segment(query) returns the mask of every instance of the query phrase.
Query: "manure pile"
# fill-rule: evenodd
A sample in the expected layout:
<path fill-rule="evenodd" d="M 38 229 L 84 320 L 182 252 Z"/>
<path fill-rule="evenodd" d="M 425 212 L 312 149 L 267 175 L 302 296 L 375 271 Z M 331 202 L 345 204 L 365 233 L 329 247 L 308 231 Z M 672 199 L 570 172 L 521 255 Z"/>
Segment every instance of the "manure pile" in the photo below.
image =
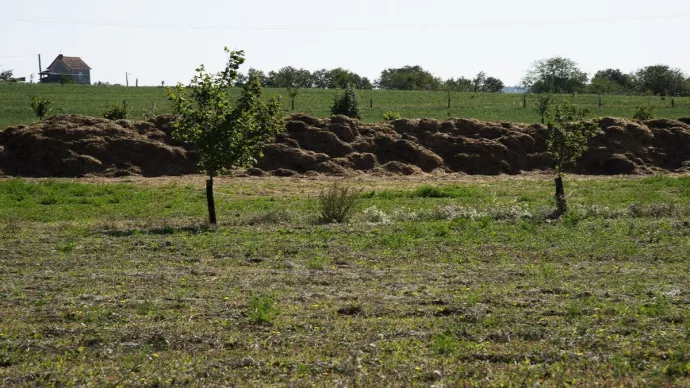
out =
<path fill-rule="evenodd" d="M 529 125 L 506 122 L 482 122 L 470 119 L 436 120 L 399 120 L 391 123 L 367 124 L 342 116 L 323 119 L 297 114 L 288 118 L 285 131 L 278 136 L 273 144 L 267 145 L 257 167 L 246 171 L 252 175 L 270 174 L 280 176 L 317 173 L 335 175 L 347 175 L 360 173 L 409 175 L 426 172 L 463 172 L 469 174 L 517 174 L 523 171 L 550 170 L 554 165 L 545 152 L 545 126 L 536 124 Z M 163 116 L 144 122 L 122 120 L 114 121 L 82 116 L 52 116 L 42 122 L 28 126 L 11 127 L 0 133 L 0 171 L 10 175 L 31 176 L 74 176 L 95 175 L 108 176 L 141 175 L 148 176 L 192 174 L 196 172 L 194 146 L 177 142 L 169 136 L 174 116 Z M 583 174 L 634 174 L 690 171 L 690 120 L 656 119 L 641 123 L 619 118 L 603 118 L 600 122 L 601 132 L 589 142 L 589 151 L 568 171 Z"/>

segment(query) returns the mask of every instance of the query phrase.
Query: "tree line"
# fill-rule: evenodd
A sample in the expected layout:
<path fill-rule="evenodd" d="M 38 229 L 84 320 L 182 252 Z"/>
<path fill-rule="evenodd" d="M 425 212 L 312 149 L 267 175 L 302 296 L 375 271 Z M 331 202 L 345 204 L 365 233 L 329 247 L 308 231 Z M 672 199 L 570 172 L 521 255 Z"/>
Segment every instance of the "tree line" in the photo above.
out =
<path fill-rule="evenodd" d="M 570 59 L 561 57 L 556 57 L 535 62 L 528 71 L 523 81 L 523 86 L 533 93 L 580 93 L 603 94 L 678 96 L 690 96 L 690 78 L 680 69 L 660 64 L 645 67 L 631 73 L 624 73 L 619 69 L 610 68 L 596 72 L 590 80 L 587 74 L 578 67 L 577 63 Z"/>
<path fill-rule="evenodd" d="M 562 57 L 556 57 L 536 61 L 526 73 L 521 86 L 529 93 L 576 93 L 638 95 L 690 96 L 690 79 L 682 70 L 665 65 L 654 65 L 645 67 L 631 73 L 625 73 L 618 69 L 609 68 L 596 72 L 591 79 L 573 60 Z M 489 76 L 482 72 L 471 78 L 462 77 L 445 79 L 437 77 L 419 65 L 396 68 L 389 68 L 382 71 L 379 78 L 373 81 L 349 70 L 341 68 L 316 70 L 312 72 L 302 68 L 298 69 L 291 66 L 267 72 L 251 68 L 246 74 L 240 73 L 234 85 L 241 86 L 253 77 L 258 78 L 264 87 L 297 89 L 304 88 L 335 89 L 344 89 L 350 86 L 359 89 L 404 90 L 471 92 L 484 92 L 493 93 L 502 92 L 505 86 L 504 82 L 498 78 Z"/>
<path fill-rule="evenodd" d="M 341 68 L 316 70 L 312 72 L 302 68 L 298 69 L 288 65 L 276 71 L 265 72 L 251 67 L 246 74 L 240 72 L 234 86 L 242 87 L 249 79 L 257 77 L 265 88 L 286 88 L 290 89 L 301 88 L 336 89 L 344 89 L 351 86 L 357 89 L 406 90 L 447 90 L 463 92 L 501 92 L 505 85 L 500 79 L 493 77 L 487 77 L 485 73 L 481 72 L 471 80 L 463 77 L 444 80 L 431 74 L 420 66 L 406 66 L 399 68 L 389 68 L 382 71 L 380 78 L 374 81 L 348 70 Z"/>

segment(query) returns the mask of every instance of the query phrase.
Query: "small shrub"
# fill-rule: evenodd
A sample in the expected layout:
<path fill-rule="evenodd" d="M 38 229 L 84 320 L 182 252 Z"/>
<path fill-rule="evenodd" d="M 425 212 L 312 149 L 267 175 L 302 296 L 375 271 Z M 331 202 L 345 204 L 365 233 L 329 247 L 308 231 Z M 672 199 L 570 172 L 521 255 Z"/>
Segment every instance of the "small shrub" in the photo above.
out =
<path fill-rule="evenodd" d="M 392 221 L 389 215 L 375 206 L 371 206 L 363 211 L 364 221 L 368 223 L 375 224 L 388 224 Z"/>
<path fill-rule="evenodd" d="M 41 120 L 51 111 L 50 105 L 53 104 L 51 100 L 45 98 L 33 97 L 30 105 L 38 119 Z"/>
<path fill-rule="evenodd" d="M 158 116 L 157 113 L 157 104 L 153 101 L 150 107 L 145 109 L 142 115 L 142 116 L 144 120 L 148 120 L 153 119 Z"/>
<path fill-rule="evenodd" d="M 252 296 L 247 312 L 247 317 L 253 322 L 257 324 L 262 324 L 270 322 L 278 315 L 280 314 L 280 310 L 275 305 L 275 296 L 272 294 L 261 294 Z"/>
<path fill-rule="evenodd" d="M 436 353 L 440 355 L 450 355 L 456 351 L 459 347 L 459 343 L 456 337 L 451 332 L 447 331 L 442 334 L 437 335 L 433 339 L 432 346 L 432 350 Z"/>
<path fill-rule="evenodd" d="M 383 120 L 388 121 L 393 121 L 401 119 L 402 115 L 398 112 L 390 111 L 388 111 L 383 114 Z"/>
<path fill-rule="evenodd" d="M 103 117 L 110 120 L 116 120 L 127 119 L 128 113 L 127 106 L 123 104 L 117 104 L 110 107 L 106 108 L 103 113 Z"/>
<path fill-rule="evenodd" d="M 648 105 L 637 106 L 633 115 L 633 119 L 639 121 L 643 121 L 652 119 L 654 116 L 653 111 L 653 107 Z"/>
<path fill-rule="evenodd" d="M 330 188 L 321 192 L 319 196 L 319 220 L 324 223 L 343 223 L 349 220 L 356 210 L 359 203 L 361 190 L 357 190 L 347 186 L 342 186 L 336 181 Z"/>
<path fill-rule="evenodd" d="M 345 89 L 343 94 L 336 94 L 331 109 L 331 114 L 336 115 L 344 115 L 352 118 L 361 119 L 360 106 L 360 102 L 354 88 L 350 85 Z"/>

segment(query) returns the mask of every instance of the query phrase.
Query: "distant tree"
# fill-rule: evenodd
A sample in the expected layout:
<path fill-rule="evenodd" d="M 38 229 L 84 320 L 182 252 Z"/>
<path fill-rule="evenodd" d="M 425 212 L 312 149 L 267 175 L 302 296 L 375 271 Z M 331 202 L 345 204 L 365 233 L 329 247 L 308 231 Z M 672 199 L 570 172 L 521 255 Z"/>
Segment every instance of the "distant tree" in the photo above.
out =
<path fill-rule="evenodd" d="M 631 90 L 633 86 L 633 76 L 631 75 L 622 73 L 619 69 L 605 69 L 597 72 L 592 79 L 589 88 L 591 93 L 600 94 L 618 94 L 627 92 Z"/>
<path fill-rule="evenodd" d="M 502 91 L 505 86 L 503 82 L 499 79 L 494 77 L 489 77 L 485 79 L 482 89 L 483 92 L 493 93 L 497 93 L 502 92 Z"/>
<path fill-rule="evenodd" d="M 391 68 L 383 70 L 379 79 L 376 83 L 379 88 L 386 90 L 438 90 L 442 87 L 440 80 L 436 78 L 430 73 L 419 66 L 406 66 L 401 68 Z"/>
<path fill-rule="evenodd" d="M 263 87 L 275 87 L 274 83 L 273 85 L 273 80 L 269 79 L 269 78 L 263 71 L 252 68 L 250 68 L 247 73 L 247 80 L 251 79 L 252 78 L 258 78 Z"/>
<path fill-rule="evenodd" d="M 328 70 L 324 69 L 320 69 L 312 72 L 311 77 L 311 81 L 312 87 L 322 89 L 326 89 L 329 87 L 327 77 Z"/>
<path fill-rule="evenodd" d="M 556 175 L 555 182 L 556 189 L 555 194 L 557 209 L 551 216 L 557 218 L 567 211 L 567 205 L 562 178 L 565 168 L 568 164 L 576 161 L 588 149 L 588 140 L 598 132 L 598 120 L 585 121 L 585 117 L 590 113 L 585 109 L 581 110 L 570 104 L 559 104 L 548 111 L 547 136 L 546 143 L 547 153 L 553 158 Z"/>
<path fill-rule="evenodd" d="M 634 80 L 637 90 L 642 93 L 651 92 L 655 95 L 668 96 L 678 96 L 690 94 L 686 81 L 686 76 L 681 69 L 673 68 L 666 65 L 655 65 L 643 68 L 637 71 L 634 76 Z"/>
<path fill-rule="evenodd" d="M 338 89 L 344 89 L 351 85 L 356 89 L 372 89 L 373 86 L 368 79 L 348 70 L 341 68 L 335 68 L 326 72 L 325 77 L 325 83 L 327 88 Z"/>
<path fill-rule="evenodd" d="M 1 71 L 0 74 L 0 81 L 11 81 L 13 78 L 13 70 L 11 69 L 6 69 L 8 70 Z"/>
<path fill-rule="evenodd" d="M 264 145 L 275 137 L 282 127 L 279 102 L 275 98 L 266 102 L 262 100 L 262 89 L 260 79 L 254 75 L 244 86 L 233 108 L 228 101 L 228 87 L 237 79 L 239 66 L 245 61 L 243 51 L 231 51 L 225 47 L 228 59 L 225 69 L 217 74 L 209 74 L 202 65 L 196 70 L 198 74 L 191 80 L 189 96 L 183 84 L 178 84 L 176 90 L 168 89 L 168 95 L 173 104 L 173 111 L 180 116 L 180 120 L 173 124 L 173 138 L 196 144 L 199 163 L 199 169 L 208 175 L 206 190 L 210 224 L 216 224 L 215 202 L 213 195 L 213 178 L 227 170 L 237 167 L 252 167 L 261 156 Z"/>
<path fill-rule="evenodd" d="M 477 74 L 473 80 L 474 88 L 474 92 L 476 93 L 482 91 L 486 78 L 486 74 L 482 71 Z"/>
<path fill-rule="evenodd" d="M 555 57 L 553 58 L 536 61 L 528 71 L 523 81 L 523 85 L 533 93 L 574 93 L 584 88 L 588 79 L 587 74 L 580 70 L 575 62 L 570 59 L 561 57 Z"/>
<path fill-rule="evenodd" d="M 459 92 L 469 92 L 473 90 L 473 81 L 463 77 L 461 77 L 456 79 L 452 78 L 448 79 L 444 82 L 444 87 L 448 90 Z"/>
<path fill-rule="evenodd" d="M 276 72 L 269 72 L 269 76 L 272 80 L 274 87 L 285 88 L 310 88 L 312 83 L 311 74 L 308 70 L 302 69 L 297 69 L 291 66 L 287 66 L 280 69 Z"/>
<path fill-rule="evenodd" d="M 242 87 L 249 79 L 249 76 L 246 75 L 242 73 L 238 73 L 238 75 L 236 81 L 234 82 L 234 86 L 238 87 Z"/>

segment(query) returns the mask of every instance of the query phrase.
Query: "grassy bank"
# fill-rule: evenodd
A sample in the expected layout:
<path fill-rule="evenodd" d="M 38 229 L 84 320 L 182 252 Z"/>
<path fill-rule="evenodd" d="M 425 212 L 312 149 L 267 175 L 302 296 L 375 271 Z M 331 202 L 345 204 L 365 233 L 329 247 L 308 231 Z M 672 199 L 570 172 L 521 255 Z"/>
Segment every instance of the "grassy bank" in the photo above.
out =
<path fill-rule="evenodd" d="M 167 100 L 165 89 L 157 87 L 130 88 L 118 86 L 46 85 L 0 83 L 0 129 L 13 125 L 28 123 L 36 119 L 29 105 L 32 95 L 47 98 L 53 101 L 53 114 L 82 114 L 100 117 L 106 107 L 126 100 L 130 110 L 130 118 L 141 119 L 147 114 L 162 114 L 170 112 L 171 106 Z M 427 118 L 446 119 L 450 117 L 461 117 L 489 121 L 511 121 L 527 123 L 539 122 L 539 116 L 532 110 L 538 96 L 528 95 L 527 109 L 522 109 L 522 96 L 513 94 L 455 93 L 451 95 L 451 108 L 448 109 L 448 95 L 444 92 L 400 91 L 360 91 L 363 119 L 366 123 L 382 121 L 383 112 L 395 111 L 407 118 Z M 601 96 L 602 107 L 599 107 L 599 96 L 590 95 L 558 96 L 558 100 L 569 100 L 581 107 L 588 107 L 594 116 L 611 116 L 631 118 L 638 105 L 653 105 L 657 117 L 674 118 L 690 116 L 690 98 L 674 98 L 675 107 L 671 107 L 671 99 L 662 100 L 658 97 L 626 96 Z M 335 91 L 331 90 L 305 89 L 300 92 L 295 101 L 295 111 L 322 117 L 328 116 Z M 289 109 L 291 105 L 285 89 L 265 89 L 268 96 L 283 95 L 283 108 Z M 239 89 L 233 89 L 233 96 L 239 95 Z"/>
<path fill-rule="evenodd" d="M 611 179 L 567 177 L 572 214 L 560 221 L 548 222 L 542 217 L 551 207 L 552 182 L 546 177 L 498 178 L 447 178 L 442 184 L 401 179 L 365 178 L 351 183 L 363 189 L 360 209 L 348 225 L 325 225 L 315 222 L 316 195 L 332 180 L 256 178 L 219 180 L 217 195 L 220 227 L 206 227 L 202 177 L 129 181 L 0 180 L 0 381 L 4 385 L 141 385 L 254 386 L 299 384 L 323 386 L 346 385 L 386 386 L 442 384 L 446 386 L 515 384 L 636 385 L 687 384 L 690 371 L 690 329 L 687 254 L 690 249 L 690 177 Z"/>

